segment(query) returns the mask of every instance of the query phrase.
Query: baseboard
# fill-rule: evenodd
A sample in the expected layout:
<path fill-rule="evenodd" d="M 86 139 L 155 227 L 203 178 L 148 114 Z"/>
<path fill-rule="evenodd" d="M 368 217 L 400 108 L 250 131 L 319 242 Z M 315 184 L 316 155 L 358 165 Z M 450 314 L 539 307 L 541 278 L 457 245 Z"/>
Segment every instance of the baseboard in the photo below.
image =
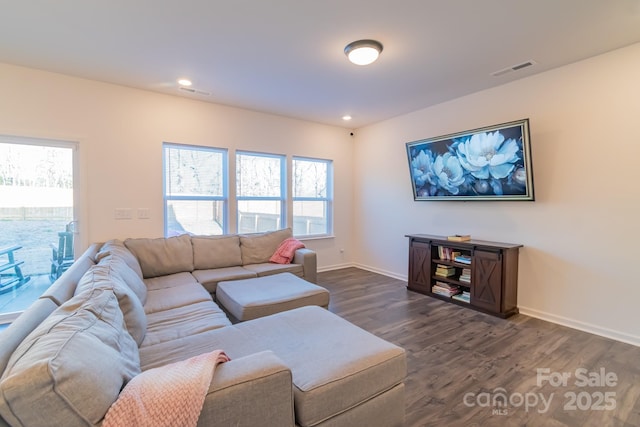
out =
<path fill-rule="evenodd" d="M 636 336 L 602 327 L 592 324 L 580 321 L 525 307 L 519 306 L 519 312 L 522 314 L 564 326 L 590 333 L 640 347 L 640 336 Z"/>
<path fill-rule="evenodd" d="M 352 263 L 346 263 L 342 264 L 337 264 L 328 266 L 320 267 L 317 268 L 317 272 L 323 272 L 336 270 L 346 268 L 355 267 L 356 265 Z"/>
<path fill-rule="evenodd" d="M 369 266 L 357 263 L 347 263 L 343 264 L 339 264 L 328 266 L 318 268 L 317 272 L 322 272 L 336 270 L 340 269 L 353 267 L 372 272 L 403 281 L 407 282 L 407 277 L 392 272 Z"/>
<path fill-rule="evenodd" d="M 354 263 L 353 266 L 358 268 L 376 273 L 389 277 L 396 279 L 401 280 L 405 282 L 407 281 L 407 276 L 400 275 L 393 272 L 357 263 Z"/>

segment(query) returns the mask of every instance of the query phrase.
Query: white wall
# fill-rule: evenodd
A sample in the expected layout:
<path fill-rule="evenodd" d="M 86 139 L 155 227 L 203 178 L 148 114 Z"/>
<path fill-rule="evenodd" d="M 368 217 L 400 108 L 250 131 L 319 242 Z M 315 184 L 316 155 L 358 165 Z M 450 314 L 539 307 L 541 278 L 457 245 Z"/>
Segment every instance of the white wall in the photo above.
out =
<path fill-rule="evenodd" d="M 80 225 L 83 247 L 94 241 L 102 241 L 112 238 L 141 237 L 158 237 L 163 235 L 162 161 L 162 142 L 171 142 L 229 148 L 230 158 L 237 149 L 322 158 L 334 160 L 335 188 L 335 238 L 306 241 L 307 246 L 318 251 L 319 266 L 344 264 L 344 257 L 338 249 L 345 249 L 345 254 L 351 253 L 352 183 L 352 138 L 345 129 L 333 127 L 182 98 L 4 64 L 0 64 L 0 134 L 75 141 L 79 142 L 80 166 Z M 114 208 L 150 208 L 151 219 L 114 220 Z"/>
<path fill-rule="evenodd" d="M 376 124 L 359 130 L 356 135 L 354 157 L 355 230 L 354 261 L 361 266 L 403 278 L 407 276 L 408 242 L 404 235 L 414 233 L 439 234 L 470 233 L 474 238 L 524 244 L 520 252 L 518 302 L 521 312 L 640 345 L 640 325 L 637 308 L 640 300 L 640 275 L 637 245 L 640 237 L 640 118 L 640 43 L 626 48 Z M 522 119 L 530 118 L 532 153 L 536 202 L 413 202 L 405 148 L 406 142 Z"/>

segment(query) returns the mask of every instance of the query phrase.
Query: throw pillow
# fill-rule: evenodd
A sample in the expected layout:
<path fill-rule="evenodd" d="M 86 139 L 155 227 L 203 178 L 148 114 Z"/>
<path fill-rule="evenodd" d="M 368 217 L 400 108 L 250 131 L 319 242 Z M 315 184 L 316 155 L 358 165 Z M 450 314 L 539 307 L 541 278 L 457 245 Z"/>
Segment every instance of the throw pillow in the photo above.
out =
<path fill-rule="evenodd" d="M 277 248 L 280 243 L 287 238 L 292 237 L 292 232 L 291 228 L 269 232 L 241 235 L 239 235 L 240 239 L 243 265 L 266 263 Z"/>
<path fill-rule="evenodd" d="M 177 237 L 163 238 L 129 238 L 124 241 L 125 246 L 133 253 L 139 262 L 143 274 L 143 278 L 150 278 L 183 272 L 191 272 L 194 270 L 193 253 L 191 238 L 187 233 Z"/>

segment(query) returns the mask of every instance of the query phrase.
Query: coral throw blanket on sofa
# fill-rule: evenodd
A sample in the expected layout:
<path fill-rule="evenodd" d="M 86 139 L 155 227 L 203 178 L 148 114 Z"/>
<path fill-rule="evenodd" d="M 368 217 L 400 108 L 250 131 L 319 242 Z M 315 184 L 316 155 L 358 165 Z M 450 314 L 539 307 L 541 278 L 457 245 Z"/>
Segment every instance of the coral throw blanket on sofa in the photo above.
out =
<path fill-rule="evenodd" d="M 196 356 L 189 359 L 145 371 L 133 378 L 125 387 L 107 413 L 103 423 L 103 427 L 126 427 L 196 426 L 207 393 L 217 364 L 230 360 L 222 350 L 217 350 L 212 352 Z"/>
<path fill-rule="evenodd" d="M 294 257 L 296 249 L 306 248 L 304 244 L 298 240 L 294 238 L 287 238 L 279 245 L 275 252 L 271 257 L 269 261 L 274 263 L 283 264 L 287 264 L 291 263 Z"/>

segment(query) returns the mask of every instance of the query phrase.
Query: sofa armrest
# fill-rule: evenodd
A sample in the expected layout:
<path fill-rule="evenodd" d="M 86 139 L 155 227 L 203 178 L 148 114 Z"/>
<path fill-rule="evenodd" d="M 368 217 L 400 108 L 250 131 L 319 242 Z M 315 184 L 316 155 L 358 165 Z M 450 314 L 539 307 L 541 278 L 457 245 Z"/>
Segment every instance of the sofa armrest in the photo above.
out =
<path fill-rule="evenodd" d="M 198 421 L 198 426 L 250 426 L 279 427 L 294 426 L 294 412 L 292 374 L 288 367 L 271 351 L 265 351 L 232 360 L 217 366 Z"/>
<path fill-rule="evenodd" d="M 316 252 L 306 248 L 295 250 L 294 258 L 292 262 L 295 264 L 302 264 L 303 268 L 304 279 L 310 282 L 315 283 L 317 282 L 317 261 Z"/>

